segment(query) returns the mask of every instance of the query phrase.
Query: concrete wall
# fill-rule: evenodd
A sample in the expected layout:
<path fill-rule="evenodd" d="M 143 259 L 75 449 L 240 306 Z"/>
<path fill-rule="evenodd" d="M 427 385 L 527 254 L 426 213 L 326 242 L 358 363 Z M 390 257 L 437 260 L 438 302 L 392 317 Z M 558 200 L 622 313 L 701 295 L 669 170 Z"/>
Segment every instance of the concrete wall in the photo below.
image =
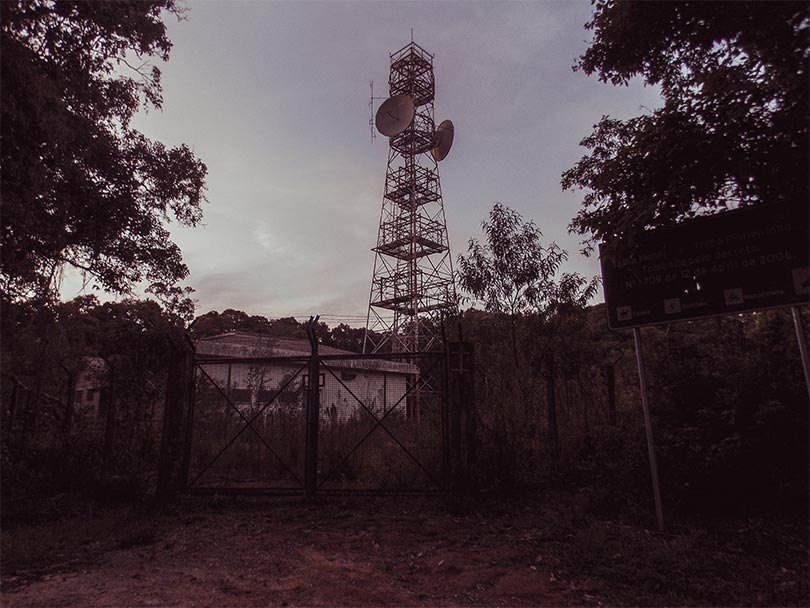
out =
<path fill-rule="evenodd" d="M 320 386 L 321 422 L 345 420 L 366 415 L 366 407 L 379 418 L 390 410 L 396 409 L 388 416 L 405 415 L 405 396 L 407 389 L 408 374 L 356 367 L 338 367 L 332 363 L 321 367 L 319 382 Z M 270 412 L 282 409 L 302 409 L 306 395 L 308 366 L 302 364 L 284 363 L 270 365 L 247 363 L 206 363 L 201 366 L 210 377 L 244 414 L 257 411 L 265 404 L 286 384 L 286 388 L 273 401 L 266 411 Z M 213 398 L 223 399 L 218 395 Z"/>

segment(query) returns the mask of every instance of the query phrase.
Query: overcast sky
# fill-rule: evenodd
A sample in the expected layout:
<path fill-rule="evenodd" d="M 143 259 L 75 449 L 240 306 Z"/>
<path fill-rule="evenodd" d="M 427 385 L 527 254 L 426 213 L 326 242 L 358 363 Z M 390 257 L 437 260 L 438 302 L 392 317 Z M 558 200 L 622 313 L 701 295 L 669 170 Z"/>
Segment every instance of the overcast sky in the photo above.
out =
<path fill-rule="evenodd" d="M 481 236 L 480 226 L 496 200 L 505 203 L 539 226 L 547 242 L 555 241 L 570 253 L 565 269 L 591 276 L 599 273 L 598 259 L 579 255 L 579 237 L 568 234 L 567 226 L 578 209 L 583 193 L 562 193 L 559 176 L 585 153 L 578 145 L 604 113 L 621 119 L 648 111 L 660 104 L 657 91 L 638 82 L 623 88 L 610 86 L 571 68 L 591 37 L 583 27 L 592 14 L 588 0 L 551 2 L 191 2 L 186 21 L 166 18 L 173 47 L 169 63 L 163 64 L 164 109 L 137 116 L 134 127 L 169 145 L 188 144 L 208 166 L 208 203 L 204 207 L 204 225 L 191 229 L 171 227 L 191 274 L 186 283 L 196 289 L 197 313 L 234 308 L 269 317 L 322 315 L 331 326 L 342 320 L 361 327 L 365 322 L 389 142 L 380 135 L 372 145 L 369 126 L 369 81 L 374 80 L 375 96 L 387 94 L 389 55 L 409 43 L 412 27 L 415 41 L 435 56 L 435 122 L 450 118 L 456 127 L 453 149 L 439 168 L 453 258 L 466 251 L 468 239 Z M 63 296 L 76 296 L 76 284 L 67 281 Z"/>

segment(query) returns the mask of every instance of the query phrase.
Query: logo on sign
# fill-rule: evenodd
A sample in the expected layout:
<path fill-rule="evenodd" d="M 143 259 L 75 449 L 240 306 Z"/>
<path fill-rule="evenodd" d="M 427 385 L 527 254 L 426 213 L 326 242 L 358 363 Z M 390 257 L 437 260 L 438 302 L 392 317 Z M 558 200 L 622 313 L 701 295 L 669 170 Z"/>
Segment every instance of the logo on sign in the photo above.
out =
<path fill-rule="evenodd" d="M 738 288 L 733 289 L 728 289 L 724 290 L 724 300 L 726 305 L 736 305 L 744 303 L 743 293 L 742 289 Z"/>
<path fill-rule="evenodd" d="M 680 298 L 672 298 L 670 299 L 664 299 L 664 309 L 666 314 L 676 314 L 682 311 Z"/>

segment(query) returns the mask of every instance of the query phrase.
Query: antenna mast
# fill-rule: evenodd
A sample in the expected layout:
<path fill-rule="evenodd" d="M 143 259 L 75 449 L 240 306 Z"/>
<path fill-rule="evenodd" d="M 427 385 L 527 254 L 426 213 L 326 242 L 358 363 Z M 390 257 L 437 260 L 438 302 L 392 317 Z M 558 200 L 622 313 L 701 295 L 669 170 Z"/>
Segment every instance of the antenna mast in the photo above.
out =
<path fill-rule="evenodd" d="M 370 83 L 370 89 L 369 112 L 369 126 L 371 134 L 371 142 L 374 143 L 376 139 L 376 132 L 374 126 L 374 117 L 373 106 L 374 102 L 373 79 Z"/>

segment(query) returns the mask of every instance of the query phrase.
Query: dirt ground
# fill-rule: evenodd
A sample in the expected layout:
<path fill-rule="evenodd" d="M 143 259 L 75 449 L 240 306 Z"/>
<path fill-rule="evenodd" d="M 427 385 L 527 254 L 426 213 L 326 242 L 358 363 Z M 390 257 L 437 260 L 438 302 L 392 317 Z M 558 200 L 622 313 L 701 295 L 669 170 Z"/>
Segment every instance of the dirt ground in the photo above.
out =
<path fill-rule="evenodd" d="M 634 525 L 587 517 L 575 495 L 552 498 L 528 497 L 454 501 L 433 497 L 326 497 L 309 504 L 300 498 L 187 497 L 171 507 L 82 505 L 55 508 L 60 517 L 5 526 L 0 557 L 3 606 L 487 606 L 714 605 L 808 605 L 807 528 L 746 520 L 754 534 L 720 534 L 685 529 L 659 534 Z M 735 545 L 729 538 L 757 538 L 760 546 Z"/>

